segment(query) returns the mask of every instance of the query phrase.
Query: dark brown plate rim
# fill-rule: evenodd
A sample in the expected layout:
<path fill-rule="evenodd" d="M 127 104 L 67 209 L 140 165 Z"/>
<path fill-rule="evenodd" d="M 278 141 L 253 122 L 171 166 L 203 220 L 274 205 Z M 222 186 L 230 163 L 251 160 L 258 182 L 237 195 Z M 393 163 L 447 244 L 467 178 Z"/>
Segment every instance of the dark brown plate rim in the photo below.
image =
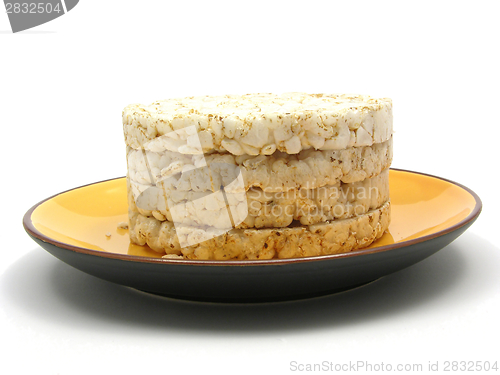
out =
<path fill-rule="evenodd" d="M 410 240 L 368 249 L 362 249 L 346 253 L 319 256 L 303 258 L 277 259 L 261 260 L 229 260 L 225 261 L 211 260 L 195 260 L 173 259 L 155 258 L 121 254 L 95 250 L 75 246 L 52 239 L 38 231 L 32 223 L 31 216 L 35 209 L 45 202 L 59 195 L 88 186 L 123 178 L 125 177 L 117 177 L 81 186 L 61 192 L 45 199 L 36 204 L 27 211 L 23 218 L 23 226 L 28 234 L 42 241 L 53 245 L 57 247 L 80 253 L 107 258 L 117 259 L 126 261 L 152 263 L 162 263 L 184 265 L 209 266 L 228 266 L 277 265 L 297 263 L 323 261 L 329 259 L 351 257 L 382 252 L 423 242 L 439 237 L 454 231 L 476 219 L 482 209 L 482 203 L 478 195 L 473 191 L 463 185 L 447 179 L 425 173 L 396 168 L 391 168 L 392 170 L 421 175 L 442 180 L 455 185 L 463 189 L 472 195 L 475 200 L 475 204 L 474 208 L 468 216 L 459 222 L 447 228 L 432 234 L 427 235 Z"/>

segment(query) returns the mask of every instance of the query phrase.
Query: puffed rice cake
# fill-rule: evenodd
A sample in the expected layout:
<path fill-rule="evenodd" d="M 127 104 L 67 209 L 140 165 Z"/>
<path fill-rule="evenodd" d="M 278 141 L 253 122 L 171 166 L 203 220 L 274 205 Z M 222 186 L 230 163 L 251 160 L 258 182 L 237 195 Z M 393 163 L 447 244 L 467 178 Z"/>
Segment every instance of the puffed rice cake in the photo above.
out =
<path fill-rule="evenodd" d="M 131 104 L 123 110 L 123 123 L 127 154 L 127 182 L 129 213 L 129 232 L 131 241 L 139 245 L 146 245 L 169 258 L 232 260 L 306 257 L 346 252 L 368 246 L 387 230 L 390 220 L 388 169 L 392 161 L 392 101 L 386 98 L 377 99 L 367 96 L 288 93 L 283 95 L 261 94 L 193 97 L 160 101 L 148 106 Z"/>

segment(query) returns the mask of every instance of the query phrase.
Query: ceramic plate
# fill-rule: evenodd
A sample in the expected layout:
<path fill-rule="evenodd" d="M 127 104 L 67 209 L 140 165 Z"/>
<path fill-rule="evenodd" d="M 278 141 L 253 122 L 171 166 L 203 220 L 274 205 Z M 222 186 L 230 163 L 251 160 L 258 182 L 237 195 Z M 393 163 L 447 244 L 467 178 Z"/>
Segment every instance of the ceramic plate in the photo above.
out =
<path fill-rule="evenodd" d="M 388 232 L 368 248 L 348 253 L 297 259 L 281 259 L 246 261 L 205 261 L 164 259 L 146 246 L 138 246 L 130 243 L 127 230 L 116 228 L 119 222 L 127 221 L 127 206 L 125 177 L 91 184 L 58 194 L 35 205 L 24 216 L 23 224 L 29 235 L 43 248 L 64 262 L 87 273 L 109 281 L 148 292 L 178 298 L 209 301 L 241 302 L 272 301 L 304 298 L 338 292 L 362 285 L 421 261 L 447 245 L 463 233 L 479 215 L 482 206 L 479 197 L 470 189 L 448 180 L 416 172 L 390 169 L 390 194 L 392 206 L 392 220 Z"/>

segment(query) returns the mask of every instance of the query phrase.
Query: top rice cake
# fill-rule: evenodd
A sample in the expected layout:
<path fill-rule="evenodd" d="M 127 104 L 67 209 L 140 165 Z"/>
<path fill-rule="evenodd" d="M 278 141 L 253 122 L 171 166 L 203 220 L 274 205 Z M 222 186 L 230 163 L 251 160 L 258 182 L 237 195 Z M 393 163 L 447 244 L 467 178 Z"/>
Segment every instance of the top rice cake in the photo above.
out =
<path fill-rule="evenodd" d="M 258 94 L 215 96 L 206 96 L 164 100 L 147 105 L 136 104 L 127 106 L 123 112 L 123 123 L 126 144 L 135 149 L 143 148 L 157 152 L 167 149 L 184 153 L 192 153 L 196 136 L 187 132 L 176 132 L 176 142 L 168 142 L 169 138 L 158 139 L 158 137 L 183 129 L 194 126 L 204 152 L 227 152 L 234 155 L 271 155 L 277 150 L 289 154 L 296 154 L 303 150 L 313 148 L 317 150 L 340 150 L 349 147 L 367 146 L 386 141 L 392 137 L 392 101 L 386 98 L 378 99 L 360 95 L 339 95 L 288 93 L 283 95 L 265 94 Z"/>

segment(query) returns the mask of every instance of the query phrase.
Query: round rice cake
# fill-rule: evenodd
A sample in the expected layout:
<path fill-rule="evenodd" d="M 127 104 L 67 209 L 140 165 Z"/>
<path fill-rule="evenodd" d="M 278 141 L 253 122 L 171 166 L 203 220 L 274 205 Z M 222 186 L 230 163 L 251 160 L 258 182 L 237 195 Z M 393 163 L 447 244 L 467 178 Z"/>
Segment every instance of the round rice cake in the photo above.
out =
<path fill-rule="evenodd" d="M 231 193 L 226 191 L 209 192 L 194 192 L 172 191 L 167 196 L 160 188 L 152 187 L 137 197 L 134 196 L 135 187 L 128 187 L 129 210 L 137 212 L 144 216 L 153 217 L 160 221 L 169 221 L 190 226 L 212 226 L 219 229 L 230 228 L 268 228 L 287 227 L 294 219 L 304 225 L 309 225 L 332 220 L 347 218 L 365 213 L 380 206 L 389 199 L 389 169 L 385 169 L 377 176 L 353 183 L 344 183 L 313 189 L 296 189 L 285 192 L 267 192 L 259 188 L 253 188 L 247 191 Z"/>
<path fill-rule="evenodd" d="M 200 232 L 200 228 L 186 227 L 177 228 L 169 221 L 161 222 L 151 217 L 146 217 L 136 212 L 130 213 L 130 237 L 133 242 L 139 245 L 147 245 L 155 251 L 166 254 L 166 258 L 176 256 L 185 259 L 208 260 L 230 260 L 286 258 L 296 258 L 334 254 L 348 252 L 366 247 L 382 236 L 389 226 L 390 220 L 390 200 L 380 207 L 361 215 L 346 219 L 342 219 L 311 225 L 293 225 L 285 228 L 245 229 L 233 229 L 224 233 Z M 186 243 L 189 245 L 181 247 L 180 243 Z"/>
<path fill-rule="evenodd" d="M 392 100 L 387 98 L 374 98 L 364 95 L 287 93 L 280 95 L 264 93 L 255 94 L 214 96 L 203 96 L 162 100 L 149 105 L 133 104 L 126 107 L 122 114 L 123 126 L 126 144 L 132 148 L 157 152 L 168 150 L 186 154 L 221 152 L 237 155 L 272 155 L 276 150 L 289 154 L 296 154 L 306 149 L 327 150 L 340 150 L 350 147 L 366 146 L 387 141 L 392 135 Z"/>
<path fill-rule="evenodd" d="M 163 187 L 168 191 L 202 192 L 219 190 L 221 185 L 228 186 L 233 181 L 237 174 L 241 173 L 246 191 L 255 186 L 267 192 L 278 192 L 304 188 L 312 189 L 341 182 L 352 183 L 376 176 L 391 165 L 393 157 L 393 142 L 392 137 L 385 142 L 363 147 L 350 147 L 344 150 L 324 151 L 307 150 L 295 155 L 288 155 L 278 152 L 268 156 L 251 156 L 247 155 L 235 157 L 229 154 L 211 154 L 200 157 L 178 154 L 166 151 L 159 153 L 128 148 L 127 156 L 128 168 L 128 177 L 133 187 L 142 192 L 150 186 L 156 185 L 164 180 Z"/>

